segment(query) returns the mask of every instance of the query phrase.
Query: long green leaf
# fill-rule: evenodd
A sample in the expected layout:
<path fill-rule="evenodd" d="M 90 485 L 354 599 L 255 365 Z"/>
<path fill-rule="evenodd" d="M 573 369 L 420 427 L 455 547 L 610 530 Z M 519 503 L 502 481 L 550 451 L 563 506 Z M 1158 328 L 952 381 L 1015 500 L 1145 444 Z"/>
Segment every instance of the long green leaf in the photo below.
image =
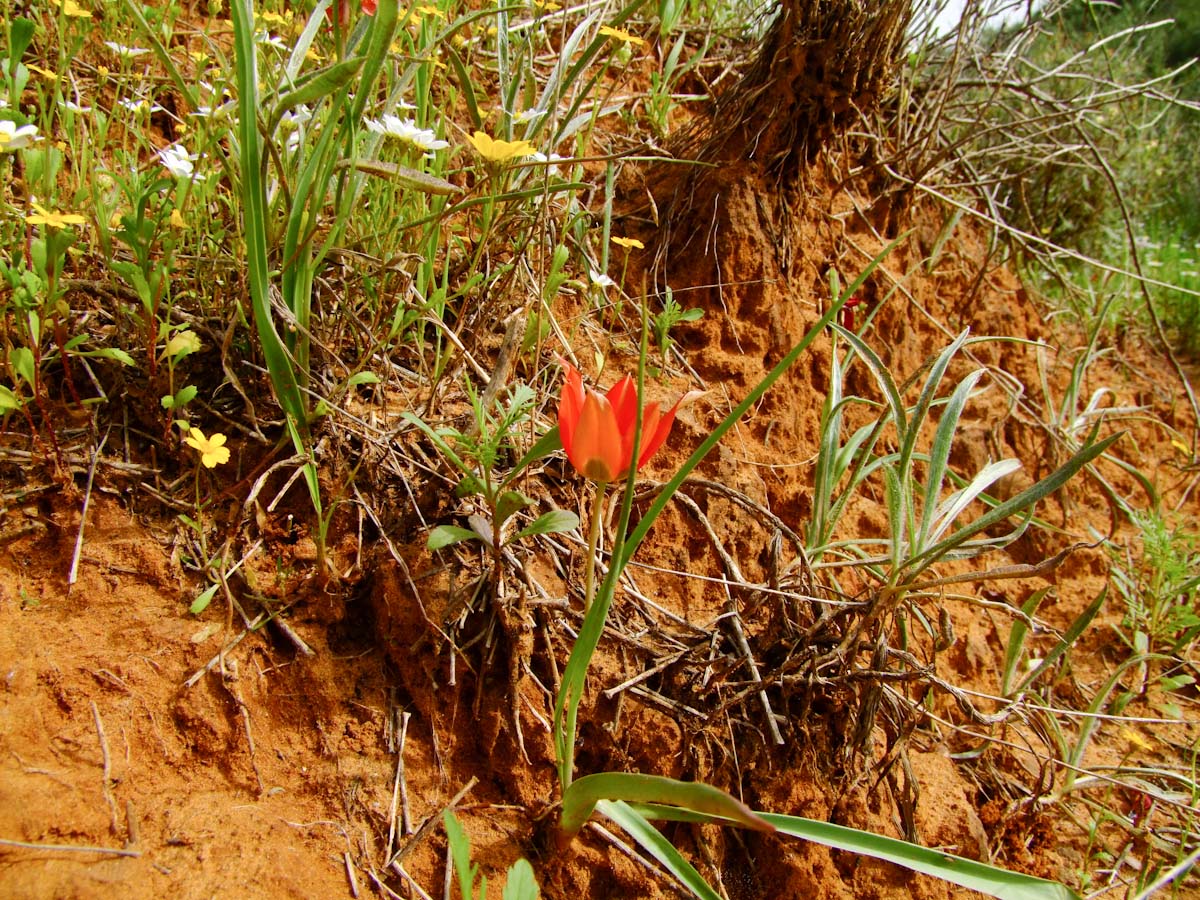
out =
<path fill-rule="evenodd" d="M 564 793 L 560 827 L 566 835 L 573 836 L 580 830 L 600 801 L 617 800 L 675 806 L 694 812 L 720 817 L 753 830 L 769 832 L 775 830 L 744 804 L 725 792 L 713 786 L 696 782 L 684 782 L 661 776 L 636 773 L 607 772 L 584 776 L 571 783 Z"/>
<path fill-rule="evenodd" d="M 924 487 L 921 523 L 916 542 L 917 549 L 923 549 L 929 537 L 941 492 L 943 479 L 948 466 L 950 454 L 963 410 L 972 390 L 984 373 L 984 369 L 978 369 L 962 380 L 953 392 L 940 417 L 929 454 L 928 470 Z M 915 416 L 912 430 L 918 430 Z"/>
<path fill-rule="evenodd" d="M 906 580 L 910 580 L 930 565 L 975 535 L 1012 516 L 1026 511 L 1039 501 L 1059 490 L 1066 482 L 1123 436 L 1123 431 L 1097 442 L 1089 441 L 1063 465 L 1048 476 L 1009 500 L 997 506 L 970 524 L 934 546 L 924 550 L 908 562 L 904 575 Z"/>
<path fill-rule="evenodd" d="M 794 816 L 760 813 L 761 818 L 775 826 L 779 832 L 834 848 L 888 861 L 912 870 L 1005 900 L 1076 900 L 1077 895 L 1063 885 L 1026 875 L 1011 872 L 982 863 L 923 847 L 903 841 L 824 822 Z"/>
<path fill-rule="evenodd" d="M 1058 883 L 1010 871 L 908 842 L 818 820 L 757 811 L 756 815 L 774 827 L 778 834 L 799 838 L 839 850 L 890 862 L 916 872 L 932 876 L 1004 900 L 1078 900 L 1078 896 L 1067 887 Z M 644 818 L 722 824 L 722 820 L 667 807 L 634 804 L 632 810 Z"/>
<path fill-rule="evenodd" d="M 596 807 L 602 814 L 617 824 L 647 852 L 667 868 L 675 878 L 701 900 L 721 900 L 720 896 L 666 838 L 639 814 L 622 801 L 600 801 Z"/>
<path fill-rule="evenodd" d="M 251 0 L 231 0 L 233 22 L 238 92 L 238 137 L 240 149 L 241 191 L 249 283 L 253 316 L 259 341 L 278 402 L 300 436 L 297 452 L 306 453 L 308 425 L 307 407 L 298 383 L 292 361 L 274 325 L 269 296 L 269 271 L 266 234 L 266 197 L 261 175 L 261 140 L 258 130 L 257 61 L 253 30 L 254 16 Z"/>

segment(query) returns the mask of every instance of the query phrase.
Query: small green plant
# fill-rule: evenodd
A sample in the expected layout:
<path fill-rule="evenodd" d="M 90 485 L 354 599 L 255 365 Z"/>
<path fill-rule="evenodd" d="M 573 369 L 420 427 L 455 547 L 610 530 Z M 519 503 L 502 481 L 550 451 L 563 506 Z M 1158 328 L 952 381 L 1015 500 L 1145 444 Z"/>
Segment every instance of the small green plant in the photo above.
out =
<path fill-rule="evenodd" d="M 515 515 L 536 502 L 511 486 L 529 465 L 560 448 L 557 432 L 553 430 L 519 460 L 515 459 L 517 437 L 530 419 L 536 399 L 536 393 L 526 385 L 516 385 L 510 391 L 506 402 L 498 398 L 493 402 L 467 384 L 473 415 L 470 427 L 463 431 L 448 425 L 435 429 L 409 411 L 402 417 L 426 434 L 441 453 L 463 476 L 455 492 L 460 499 L 478 497 L 484 505 L 486 515 L 468 514 L 469 529 L 453 525 L 440 525 L 433 529 L 428 538 L 429 549 L 436 550 L 463 541 L 480 541 L 494 552 L 497 562 L 506 542 L 536 535 L 574 530 L 579 524 L 578 516 L 567 510 L 556 509 L 545 512 L 509 538 L 505 533 L 506 527 Z"/>
<path fill-rule="evenodd" d="M 703 310 L 698 308 L 683 309 L 674 298 L 672 289 L 668 286 L 662 310 L 653 317 L 652 330 L 655 342 L 661 356 L 661 361 L 664 369 L 667 365 L 669 352 L 673 342 L 670 333 L 671 329 L 681 323 L 698 321 L 703 315 Z"/>
<path fill-rule="evenodd" d="M 1151 511 L 1133 511 L 1130 516 L 1142 542 L 1140 555 L 1135 556 L 1133 548 L 1113 549 L 1112 584 L 1125 603 L 1125 613 L 1117 630 L 1120 637 L 1135 653 L 1182 654 L 1200 632 L 1200 573 L 1200 538 L 1179 528 L 1170 528 L 1163 516 Z"/>
<path fill-rule="evenodd" d="M 671 131 L 671 115 L 681 101 L 700 101 L 707 99 L 706 95 L 682 95 L 675 93 L 676 86 L 683 77 L 702 62 L 708 49 L 708 43 L 681 64 L 680 58 L 687 41 L 687 34 L 679 34 L 675 39 L 659 71 L 651 72 L 649 89 L 645 101 L 646 114 L 655 133 L 661 139 L 667 138 Z M 664 0 L 668 4 L 674 0 Z"/>
<path fill-rule="evenodd" d="M 455 873 L 462 900 L 487 900 L 488 879 L 480 873 L 478 864 L 472 862 L 469 838 L 452 811 L 448 809 L 442 814 Z M 520 857 L 508 869 L 502 896 L 503 900 L 538 900 L 540 893 L 532 867 L 526 859 Z"/>

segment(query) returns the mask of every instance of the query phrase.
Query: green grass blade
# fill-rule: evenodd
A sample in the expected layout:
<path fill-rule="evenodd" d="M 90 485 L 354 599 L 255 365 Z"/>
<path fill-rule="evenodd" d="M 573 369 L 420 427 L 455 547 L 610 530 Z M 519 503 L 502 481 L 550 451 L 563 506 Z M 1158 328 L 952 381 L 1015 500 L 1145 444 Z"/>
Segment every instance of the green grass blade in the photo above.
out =
<path fill-rule="evenodd" d="M 249 283 L 253 316 L 260 344 L 278 402 L 300 437 L 297 450 L 304 454 L 308 428 L 306 404 L 298 383 L 292 361 L 274 325 L 269 298 L 269 269 L 266 235 L 266 197 L 261 175 L 261 140 L 258 130 L 256 51 L 253 32 L 254 16 L 251 0 L 232 0 L 231 7 L 233 21 L 238 92 L 238 139 L 240 147 L 241 194 Z"/>
<path fill-rule="evenodd" d="M 963 330 L 935 359 L 913 412 L 910 421 L 900 436 L 902 442 L 901 453 L 901 470 L 907 471 L 908 463 L 914 452 L 921 428 L 935 397 L 946 370 L 954 356 L 966 341 L 970 330 Z"/>
<path fill-rule="evenodd" d="M 931 532 L 945 474 L 954 439 L 963 410 L 972 390 L 985 371 L 980 368 L 967 376 L 954 390 L 941 415 L 930 451 L 926 482 L 924 488 L 921 523 L 916 543 L 916 548 L 924 548 Z"/>
<path fill-rule="evenodd" d="M 1023 618 L 1015 618 L 1011 627 L 1002 668 L 1001 697 L 1012 697 L 1012 687 L 1023 650 L 1029 627 Z M 1035 591 L 1021 608 L 1023 613 L 1030 617 L 1034 616 L 1041 603 L 1050 591 L 1050 586 Z"/>
<path fill-rule="evenodd" d="M 1077 640 L 1103 607 L 1107 597 L 1108 588 L 1106 584 L 1096 598 L 1072 623 L 1055 646 L 1042 660 L 1039 665 L 1024 678 L 1015 690 L 1015 694 L 1023 693 L 1044 672 L 1054 665 L 1061 656 L 1074 645 Z M 1033 608 L 1026 611 L 1030 614 L 1037 606 L 1035 600 L 1039 602 L 1048 588 L 1036 593 L 1026 605 Z M 1019 620 L 1013 626 L 1013 634 L 1023 641 L 1024 631 L 1017 635 L 1018 624 L 1024 629 L 1024 623 Z"/>
<path fill-rule="evenodd" d="M 887 861 L 914 871 L 1005 900 L 1079 900 L 1075 893 L 1063 885 L 927 848 L 901 840 L 807 818 L 756 811 L 756 815 L 776 829 L 777 834 L 798 838 L 838 850 Z M 632 804 L 630 810 L 642 818 L 715 824 L 734 824 L 727 820 L 673 807 L 650 804 Z M 609 815 L 607 808 L 597 805 L 602 814 Z"/>
<path fill-rule="evenodd" d="M 1121 432 L 1098 442 L 1089 441 L 1074 455 L 1056 471 L 1009 500 L 997 506 L 981 517 L 932 547 L 926 549 L 909 561 L 904 575 L 905 579 L 910 580 L 938 559 L 944 556 L 951 550 L 967 542 L 971 537 L 1016 514 L 1027 510 L 1040 500 L 1059 490 L 1065 483 L 1089 463 L 1103 453 L 1125 433 Z"/>
<path fill-rule="evenodd" d="M 626 804 L 620 801 L 602 801 L 596 806 L 601 813 L 619 826 L 674 876 L 679 883 L 703 900 L 721 900 L 720 896 L 666 838 L 648 822 Z"/>
<path fill-rule="evenodd" d="M 779 832 L 837 849 L 891 862 L 909 869 L 1005 900 L 1077 900 L 1077 895 L 1063 885 L 1026 875 L 1011 872 L 982 863 L 923 847 L 903 841 L 824 822 L 787 815 L 758 813 L 763 819 L 776 827 Z"/>
<path fill-rule="evenodd" d="M 605 800 L 610 800 L 674 806 L 693 812 L 718 817 L 750 829 L 768 832 L 774 830 L 745 805 L 727 793 L 713 786 L 696 782 L 684 782 L 660 776 L 634 773 L 606 772 L 582 777 L 570 784 L 563 796 L 560 825 L 563 832 L 570 836 L 577 834 L 598 804 Z"/>

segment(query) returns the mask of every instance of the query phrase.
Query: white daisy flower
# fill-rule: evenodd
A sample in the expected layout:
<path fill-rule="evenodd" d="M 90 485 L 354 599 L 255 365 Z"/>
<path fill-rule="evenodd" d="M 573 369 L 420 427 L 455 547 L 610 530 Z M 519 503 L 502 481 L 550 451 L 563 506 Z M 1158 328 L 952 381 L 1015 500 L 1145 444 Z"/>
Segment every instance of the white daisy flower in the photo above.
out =
<path fill-rule="evenodd" d="M 104 41 L 103 44 L 115 54 L 126 60 L 130 60 L 150 52 L 149 49 L 126 46 L 113 41 Z"/>
<path fill-rule="evenodd" d="M 365 124 L 369 131 L 408 143 L 427 153 L 450 147 L 447 141 L 437 139 L 433 130 L 419 128 L 413 120 L 400 118 L 386 113 L 381 120 L 367 120 Z"/>
<path fill-rule="evenodd" d="M 258 44 L 262 46 L 268 46 L 285 52 L 291 49 L 282 39 L 267 32 L 260 32 L 255 34 L 255 39 Z"/>
<path fill-rule="evenodd" d="M 19 126 L 9 120 L 0 120 L 0 152 L 10 152 L 27 148 L 41 139 L 36 126 L 31 124 Z"/>
<path fill-rule="evenodd" d="M 200 158 L 198 155 L 188 153 L 181 144 L 175 143 L 161 150 L 157 154 L 160 161 L 173 177 L 180 178 L 193 178 L 195 174 L 194 162 Z"/>
<path fill-rule="evenodd" d="M 616 285 L 615 281 L 605 274 L 596 271 L 589 268 L 589 282 L 602 288 L 612 287 Z"/>

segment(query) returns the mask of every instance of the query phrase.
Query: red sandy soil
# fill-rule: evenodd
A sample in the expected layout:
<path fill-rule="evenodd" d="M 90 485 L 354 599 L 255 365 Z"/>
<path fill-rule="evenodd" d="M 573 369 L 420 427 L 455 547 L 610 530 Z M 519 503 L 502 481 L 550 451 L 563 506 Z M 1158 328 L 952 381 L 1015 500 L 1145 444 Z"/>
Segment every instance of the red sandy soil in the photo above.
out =
<path fill-rule="evenodd" d="M 486 599 L 466 605 L 481 561 L 467 551 L 430 555 L 409 491 L 428 521 L 455 521 L 456 502 L 439 480 L 414 471 L 408 484 L 369 451 L 360 478 L 384 529 L 350 511 L 336 518 L 332 560 L 340 580 L 319 578 L 300 486 L 287 495 L 294 518 L 243 516 L 237 500 L 214 508 L 215 532 L 241 555 L 262 541 L 230 585 L 251 617 L 264 596 L 313 653 L 307 656 L 275 625 L 251 634 L 213 661 L 244 629 L 225 630 L 223 594 L 198 618 L 186 610 L 200 589 L 181 564 L 186 531 L 133 486 L 136 479 L 102 462 L 81 524 L 88 450 L 69 476 L 48 466 L 3 464 L 6 507 L 0 534 L 0 838 L 29 846 L 0 845 L 0 895 L 10 898 L 331 897 L 413 895 L 401 868 L 430 896 L 442 896 L 447 852 L 439 813 L 468 784 L 456 810 L 493 882 L 519 854 L 532 860 L 546 897 L 669 897 L 679 892 L 591 827 L 565 852 L 553 848 L 555 788 L 548 690 L 566 658 L 569 626 L 577 629 L 582 547 L 558 554 L 541 544 L 520 552 L 530 580 L 510 571 L 501 615 Z M 859 689 L 775 696 L 786 744 L 772 745 L 755 699 L 716 714 L 733 692 L 720 684 L 745 680 L 718 621 L 730 602 L 721 586 L 635 567 L 641 599 L 621 593 L 612 615 L 622 634 L 646 633 L 642 645 L 612 636 L 601 643 L 581 710 L 579 772 L 613 769 L 709 780 L 738 792 L 753 806 L 903 836 L 906 815 L 921 843 L 1024 871 L 1072 881 L 1086 864 L 1082 839 L 1056 808 L 1011 799 L 1046 787 L 1037 757 L 998 746 L 976 761 L 952 758 L 980 741 L 928 718 L 901 736 L 881 716 L 861 753 L 849 738 Z M 816 319 L 831 263 L 851 278 L 894 234 L 875 232 L 866 198 L 815 175 L 794 195 L 778 196 L 752 170 L 723 174 L 720 228 L 663 238 L 659 269 L 685 305 L 703 307 L 704 319 L 677 332 L 684 355 L 710 393 L 683 415 L 667 447 L 644 474 L 662 480 Z M 980 272 L 983 236 L 964 224 L 930 264 L 925 263 L 943 223 L 939 212 L 916 208 L 901 225 L 912 232 L 863 289 L 866 307 L 882 306 L 866 338 L 901 381 L 960 331 L 1041 340 L 1052 383 L 1061 388 L 1080 340 L 1052 333 L 1015 278 L 1002 268 Z M 888 865 L 794 841 L 679 825 L 665 831 L 730 898 L 944 898 L 966 893 Z M 829 340 L 822 338 L 706 462 L 700 475 L 741 493 L 800 532 L 808 515 L 820 410 L 828 384 Z M 964 473 L 1004 454 L 1025 462 L 1005 490 L 1011 493 L 1059 463 L 1045 429 L 1037 350 L 1026 343 L 974 345 L 979 363 L 1009 372 L 1026 390 L 1019 406 L 996 385 L 970 403 L 954 464 Z M 939 602 L 953 627 L 952 644 L 934 659 L 935 674 L 959 687 L 996 693 L 1010 617 L 947 596 Z M 1113 406 L 1146 405 L 1148 416 L 1190 434 L 1189 410 L 1162 359 L 1132 346 L 1091 369 L 1084 393 L 1107 385 Z M 1049 580 L 1056 590 L 1040 614 L 1062 629 L 1095 597 L 1106 579 L 1107 559 L 1100 550 L 1080 550 L 1046 576 L 961 586 L 999 604 L 1019 604 Z M 986 566 L 1037 562 L 1110 526 L 1109 505 L 1096 485 L 1082 478 L 1038 512 L 1066 533 L 1034 530 Z M 769 580 L 772 531 L 752 509 L 713 489 L 686 488 L 751 583 Z M 636 562 L 710 577 L 722 575 L 722 562 L 693 512 L 676 502 L 660 519 Z M 1133 429 L 1118 447 L 1174 502 L 1188 478 L 1163 428 L 1147 421 L 1104 425 Z M 1083 639 L 1060 693 L 1070 703 L 1122 659 L 1109 626 L 1121 616 L 1114 600 Z M 667 666 L 637 692 L 606 695 L 678 645 L 701 645 L 714 634 L 709 666 Z M 534 477 L 532 493 L 586 514 L 589 492 L 559 463 Z M 783 645 L 769 604 L 738 594 L 750 641 L 776 654 Z M 866 494 L 846 514 L 843 537 L 880 537 L 887 529 L 881 498 Z M 965 725 L 951 697 L 936 691 L 929 710 Z M 1144 505 L 1132 478 L 1108 465 L 1114 487 Z M 1127 751 L 1115 729 L 1100 731 L 1097 754 Z M 663 397 L 697 385 L 679 373 L 651 390 Z M 847 390 L 877 397 L 868 373 L 856 369 Z M 994 734 L 1020 745 L 1024 727 L 1012 723 Z M 512 729 L 515 706 L 528 758 L 523 759 Z M 82 524 L 77 580 L 67 582 Z M 630 359 L 618 353 L 604 384 Z"/>

